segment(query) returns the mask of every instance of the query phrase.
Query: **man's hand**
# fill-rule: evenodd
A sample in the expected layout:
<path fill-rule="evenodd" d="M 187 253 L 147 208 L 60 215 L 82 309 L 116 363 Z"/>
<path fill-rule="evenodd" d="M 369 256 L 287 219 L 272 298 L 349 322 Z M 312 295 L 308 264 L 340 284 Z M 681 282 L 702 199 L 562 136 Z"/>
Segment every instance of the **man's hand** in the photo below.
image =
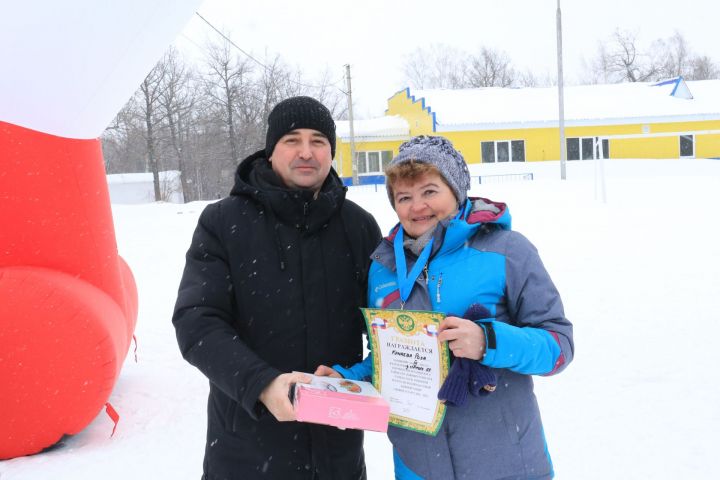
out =
<path fill-rule="evenodd" d="M 312 379 L 306 374 L 297 372 L 282 374 L 275 378 L 260 394 L 259 399 L 276 419 L 281 422 L 288 421 L 296 421 L 294 409 L 289 399 L 289 392 L 291 384 L 296 383 L 310 383 Z"/>
<path fill-rule="evenodd" d="M 479 360 L 484 356 L 486 347 L 486 342 L 484 330 L 473 321 L 457 317 L 449 316 L 442 321 L 439 327 L 439 341 L 448 341 L 448 345 L 454 356 L 458 358 L 466 358 L 474 360 Z"/>
<path fill-rule="evenodd" d="M 342 375 L 332 368 L 324 365 L 319 365 L 313 375 L 320 376 L 325 376 L 337 378 L 343 378 Z"/>

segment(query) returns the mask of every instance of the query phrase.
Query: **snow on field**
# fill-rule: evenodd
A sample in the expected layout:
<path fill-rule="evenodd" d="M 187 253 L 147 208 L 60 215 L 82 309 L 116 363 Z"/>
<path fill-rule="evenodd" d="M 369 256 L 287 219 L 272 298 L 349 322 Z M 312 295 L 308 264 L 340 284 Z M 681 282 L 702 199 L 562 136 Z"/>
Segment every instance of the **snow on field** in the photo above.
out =
<path fill-rule="evenodd" d="M 536 386 L 557 479 L 658 478 L 716 479 L 715 447 L 720 426 L 720 384 L 718 380 L 720 320 L 720 160 L 612 160 L 605 164 L 607 202 L 599 201 L 593 162 L 569 162 L 567 181 L 559 181 L 559 163 L 472 166 L 473 175 L 483 174 L 486 182 L 499 182 L 495 174 L 533 172 L 535 180 L 481 184 L 475 179 L 472 194 L 508 202 L 516 230 L 533 240 L 562 295 L 568 316 L 575 324 L 576 357 L 574 363 L 558 377 L 536 379 Z M 170 319 L 184 258 L 197 219 L 206 202 L 183 204 L 114 205 L 113 210 L 120 252 L 136 275 L 140 298 L 137 363 L 131 350 L 110 400 L 121 416 L 115 435 L 111 439 L 112 423 L 103 411 L 83 433 L 65 439 L 49 452 L 0 462 L 0 480 L 73 480 L 200 479 L 204 443 L 207 381 L 180 357 Z M 382 434 L 369 433 L 365 440 L 370 480 L 392 479 L 391 447 Z M 385 232 L 396 222 L 383 188 L 353 187 L 348 196 L 373 213 Z"/>

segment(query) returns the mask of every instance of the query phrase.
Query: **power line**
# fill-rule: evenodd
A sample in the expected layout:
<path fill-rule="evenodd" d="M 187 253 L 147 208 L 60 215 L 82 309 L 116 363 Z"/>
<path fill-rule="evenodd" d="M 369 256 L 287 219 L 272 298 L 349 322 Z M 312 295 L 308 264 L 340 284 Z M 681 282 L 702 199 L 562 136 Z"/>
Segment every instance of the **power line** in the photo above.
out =
<path fill-rule="evenodd" d="M 180 35 L 185 38 L 185 39 L 196 47 L 200 51 L 204 51 L 205 49 L 192 39 L 185 34 L 182 31 Z"/>
<path fill-rule="evenodd" d="M 228 37 L 205 18 L 198 12 L 194 13 L 231 45 L 247 57 L 260 66 L 267 72 L 271 72 L 270 68 L 240 47 Z M 306 84 L 287 78 L 290 82 L 303 87 L 310 88 L 320 89 L 328 87 L 336 86 L 345 79 L 341 79 L 323 86 Z"/>

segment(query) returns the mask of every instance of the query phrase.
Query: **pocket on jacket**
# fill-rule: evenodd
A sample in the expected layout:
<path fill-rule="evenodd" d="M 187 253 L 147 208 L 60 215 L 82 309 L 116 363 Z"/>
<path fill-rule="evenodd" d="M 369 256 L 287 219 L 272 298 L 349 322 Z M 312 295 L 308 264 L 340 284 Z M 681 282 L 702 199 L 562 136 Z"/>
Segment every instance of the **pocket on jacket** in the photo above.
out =
<path fill-rule="evenodd" d="M 235 401 L 229 401 L 227 407 L 226 405 L 225 411 L 223 415 L 223 423 L 226 430 L 235 432 L 236 428 L 234 418 L 235 420 L 235 415 L 238 405 Z"/>
<path fill-rule="evenodd" d="M 239 407 L 238 403 L 219 392 L 215 392 L 215 394 L 211 396 L 211 407 L 208 412 L 208 420 L 228 432 L 235 431 L 236 416 Z"/>

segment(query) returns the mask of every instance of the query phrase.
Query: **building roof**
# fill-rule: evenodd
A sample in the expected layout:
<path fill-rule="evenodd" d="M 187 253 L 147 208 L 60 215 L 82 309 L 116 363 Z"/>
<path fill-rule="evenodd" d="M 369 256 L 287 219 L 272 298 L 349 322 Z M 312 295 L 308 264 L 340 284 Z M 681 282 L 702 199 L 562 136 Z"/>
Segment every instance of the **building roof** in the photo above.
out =
<path fill-rule="evenodd" d="M 356 142 L 364 141 L 401 140 L 408 139 L 410 130 L 407 121 L 401 116 L 396 115 L 364 120 L 354 120 L 353 127 Z M 350 133 L 349 121 L 336 121 L 336 135 L 346 142 L 349 141 Z"/>
<path fill-rule="evenodd" d="M 679 77 L 664 82 L 574 86 L 564 88 L 565 125 L 644 123 L 679 121 L 720 120 L 720 80 L 686 81 Z M 422 100 L 428 111 L 435 114 L 435 130 L 439 132 L 465 130 L 544 127 L 558 125 L 558 102 L 557 87 L 543 88 L 484 88 L 451 90 L 445 89 L 419 90 L 405 89 L 406 94 L 416 101 Z"/>

